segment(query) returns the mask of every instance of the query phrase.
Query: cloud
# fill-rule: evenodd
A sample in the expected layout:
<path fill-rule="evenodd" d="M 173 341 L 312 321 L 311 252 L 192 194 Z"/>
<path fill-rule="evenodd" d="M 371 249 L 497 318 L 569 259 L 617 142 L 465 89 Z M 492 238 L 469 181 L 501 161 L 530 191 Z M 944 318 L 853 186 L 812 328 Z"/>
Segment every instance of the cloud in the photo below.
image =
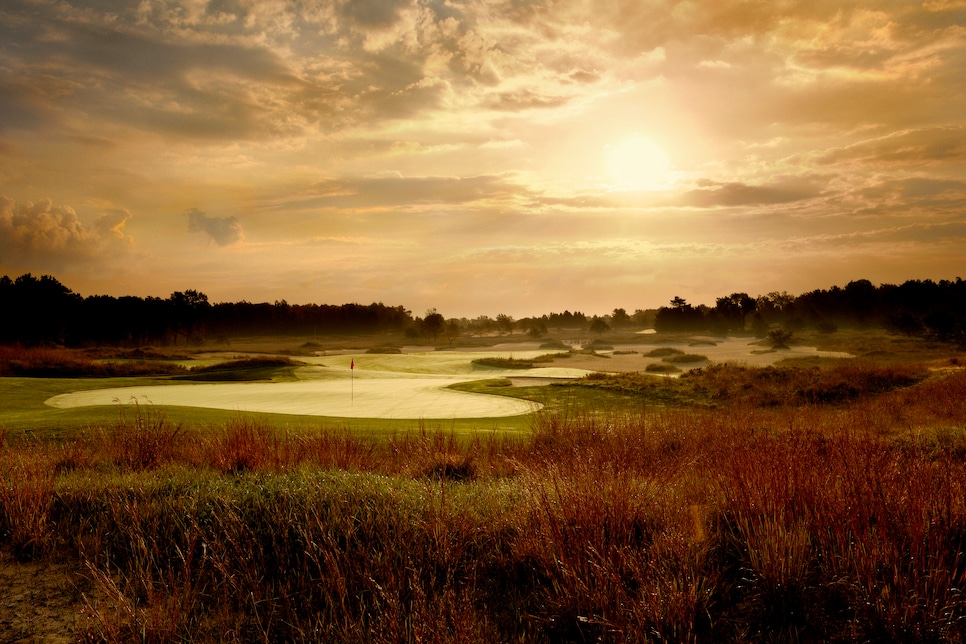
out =
<path fill-rule="evenodd" d="M 908 166 L 914 164 L 941 162 L 966 161 L 966 129 L 961 126 L 945 126 L 928 128 L 899 130 L 880 137 L 864 140 L 845 147 L 828 150 L 817 158 L 817 163 L 825 165 L 852 162 L 868 164 Z"/>
<path fill-rule="evenodd" d="M 189 232 L 197 232 L 206 234 L 212 242 L 222 247 L 241 242 L 244 238 L 244 229 L 236 217 L 210 217 L 198 209 L 191 209 L 187 214 Z"/>
<path fill-rule="evenodd" d="M 529 194 L 525 188 L 509 181 L 504 177 L 487 175 L 471 177 L 406 177 L 396 172 L 372 177 L 325 180 L 316 184 L 302 194 L 287 200 L 285 207 L 312 208 L 389 208 L 402 209 L 429 204 L 455 205 L 476 202 L 505 200 Z"/>
<path fill-rule="evenodd" d="M 386 27 L 392 25 L 399 17 L 401 10 L 410 5 L 409 0 L 344 0 L 338 4 L 340 13 L 354 23 L 364 27 Z"/>
<path fill-rule="evenodd" d="M 681 205 L 703 208 L 781 204 L 811 199 L 820 196 L 822 183 L 813 177 L 803 179 L 790 179 L 763 185 L 750 185 L 738 182 L 718 183 L 708 181 L 702 182 L 703 187 L 684 193 L 681 197 Z"/>
<path fill-rule="evenodd" d="M 545 96 L 527 89 L 510 92 L 500 92 L 486 101 L 486 106 L 494 110 L 507 111 L 520 111 L 534 109 L 544 109 L 561 107 L 568 102 L 568 98 L 557 96 Z"/>
<path fill-rule="evenodd" d="M 132 213 L 123 209 L 110 210 L 97 219 L 92 227 L 84 224 L 71 206 L 55 206 L 48 198 L 37 202 L 18 202 L 0 195 L 0 261 L 7 265 L 33 269 L 55 270 L 100 261 L 104 255 L 122 253 L 130 248 L 131 239 L 124 234 L 124 226 Z"/>

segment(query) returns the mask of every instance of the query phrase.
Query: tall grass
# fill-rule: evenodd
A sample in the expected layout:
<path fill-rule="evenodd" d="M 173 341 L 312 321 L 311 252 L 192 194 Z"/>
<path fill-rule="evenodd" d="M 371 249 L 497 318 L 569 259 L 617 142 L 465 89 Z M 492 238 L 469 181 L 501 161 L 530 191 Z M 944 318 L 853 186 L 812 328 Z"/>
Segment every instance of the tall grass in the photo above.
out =
<path fill-rule="evenodd" d="M 529 439 L 489 436 L 467 441 L 433 427 L 376 440 L 337 429 L 279 430 L 241 416 L 217 427 L 182 429 L 143 408 L 107 428 L 56 445 L 7 437 L 0 442 L 0 538 L 22 558 L 74 560 L 97 589 L 87 597 L 81 640 L 121 642 L 295 642 L 878 641 L 945 642 L 966 638 L 966 461 L 965 373 L 956 372 L 865 392 L 849 403 L 819 404 L 790 396 L 796 405 L 739 395 L 708 410 L 651 405 L 626 413 L 565 412 L 537 416 Z M 854 380 L 869 383 L 886 376 L 862 372 Z"/>
<path fill-rule="evenodd" d="M 0 377 L 14 376 L 37 377 L 102 377 L 139 376 L 184 373 L 186 367 L 170 362 L 140 358 L 132 360 L 96 360 L 91 358 L 89 352 L 55 347 L 29 347 L 0 345 Z"/>

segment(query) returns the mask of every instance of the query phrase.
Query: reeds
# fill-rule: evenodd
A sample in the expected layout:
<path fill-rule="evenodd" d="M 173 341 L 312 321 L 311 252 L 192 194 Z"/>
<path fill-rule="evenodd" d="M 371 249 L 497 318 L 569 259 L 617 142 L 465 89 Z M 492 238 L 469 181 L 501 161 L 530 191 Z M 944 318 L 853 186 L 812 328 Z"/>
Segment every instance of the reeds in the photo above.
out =
<path fill-rule="evenodd" d="M 966 636 L 966 441 L 966 409 L 958 402 L 966 377 L 956 372 L 829 406 L 753 404 L 745 397 L 709 410 L 650 406 L 630 412 L 537 415 L 530 438 L 457 438 L 452 432 L 425 427 L 378 441 L 341 429 L 282 430 L 240 417 L 221 426 L 184 430 L 142 407 L 113 426 L 57 445 L 6 437 L 0 443 L 0 539 L 23 558 L 76 561 L 97 589 L 87 598 L 85 641 L 449 642 L 802 641 L 959 641 Z M 872 383 L 873 373 L 852 380 Z"/>

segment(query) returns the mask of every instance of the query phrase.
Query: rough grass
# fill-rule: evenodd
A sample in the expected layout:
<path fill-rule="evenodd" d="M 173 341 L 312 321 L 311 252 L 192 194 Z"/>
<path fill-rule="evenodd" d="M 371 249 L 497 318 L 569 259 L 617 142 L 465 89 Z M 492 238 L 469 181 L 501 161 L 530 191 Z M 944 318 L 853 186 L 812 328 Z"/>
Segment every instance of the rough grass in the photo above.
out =
<path fill-rule="evenodd" d="M 480 366 L 497 368 L 502 369 L 528 369 L 533 368 L 535 360 L 531 359 L 520 359 L 509 357 L 485 357 L 472 360 L 472 364 Z"/>
<path fill-rule="evenodd" d="M 714 406 L 742 404 L 762 407 L 842 404 L 895 390 L 906 389 L 926 379 L 930 371 L 920 365 L 880 365 L 859 361 L 837 362 L 830 366 L 786 367 L 746 367 L 728 364 L 712 365 L 690 371 L 673 380 L 658 379 L 641 373 L 606 374 L 598 373 L 574 382 L 572 386 L 592 387 L 627 393 L 675 404 Z"/>
<path fill-rule="evenodd" d="M 681 402 L 703 390 L 716 409 L 661 405 L 596 415 L 564 410 L 536 416 L 528 437 L 492 435 L 465 442 L 451 432 L 427 430 L 375 440 L 345 431 L 287 431 L 243 417 L 191 432 L 143 409 L 65 441 L 0 438 L 0 541 L 22 560 L 72 562 L 94 590 L 78 608 L 87 616 L 75 637 L 85 641 L 139 642 L 310 641 L 354 642 L 631 641 L 959 641 L 966 637 L 966 599 L 959 590 L 966 572 L 966 372 L 955 370 L 933 375 L 853 364 L 850 371 L 782 376 L 730 368 L 673 380 L 649 379 L 679 392 Z M 789 393 L 803 383 L 860 382 L 857 396 L 830 404 L 808 396 L 770 404 L 714 387 L 719 382 L 756 383 L 760 377 Z M 587 382 L 615 384 L 601 376 Z"/>
<path fill-rule="evenodd" d="M 662 358 L 663 361 L 674 364 L 687 364 L 703 362 L 707 362 L 708 358 L 703 355 L 696 354 L 680 353 L 682 354 L 670 355 Z"/>
<path fill-rule="evenodd" d="M 93 359 L 87 352 L 60 348 L 5 346 L 0 346 L 0 377 L 77 378 L 97 378 L 166 375 L 183 373 L 185 368 L 177 364 L 157 360 L 155 355 L 128 353 L 126 358 L 104 359 Z"/>

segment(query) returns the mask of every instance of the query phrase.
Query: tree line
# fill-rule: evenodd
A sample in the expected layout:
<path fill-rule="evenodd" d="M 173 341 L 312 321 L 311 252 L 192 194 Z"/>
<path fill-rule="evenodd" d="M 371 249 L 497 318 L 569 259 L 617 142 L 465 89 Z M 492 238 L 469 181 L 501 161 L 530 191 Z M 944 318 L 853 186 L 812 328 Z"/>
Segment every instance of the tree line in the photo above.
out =
<path fill-rule="evenodd" d="M 675 297 L 670 304 L 657 310 L 655 317 L 655 329 L 659 331 L 707 331 L 719 333 L 750 331 L 762 336 L 775 326 L 791 332 L 807 328 L 830 333 L 840 326 L 859 327 L 883 327 L 896 332 L 966 345 L 966 283 L 959 277 L 954 281 L 910 280 L 900 284 L 884 284 L 876 286 L 866 279 L 849 282 L 846 286 L 815 290 L 796 296 L 783 292 L 775 292 L 754 298 L 743 292 L 717 298 L 714 308 L 703 305 L 693 306 L 680 297 Z"/>
<path fill-rule="evenodd" d="M 145 345 L 199 344 L 206 339 L 224 339 L 245 335 L 276 334 L 309 335 L 320 333 L 367 333 L 401 331 L 413 324 L 412 314 L 402 306 L 388 306 L 381 303 L 330 305 L 290 305 L 284 300 L 271 303 L 232 302 L 211 304 L 206 294 L 196 290 L 176 291 L 167 298 L 126 296 L 118 297 L 99 295 L 83 297 L 75 293 L 51 276 L 35 277 L 29 273 L 16 278 L 0 277 L 0 343 L 82 345 L 86 344 Z"/>
<path fill-rule="evenodd" d="M 47 274 L 38 278 L 28 273 L 14 279 L 0 276 L 0 343 L 85 345 L 106 344 L 135 346 L 192 344 L 247 335 L 300 335 L 370 333 L 404 333 L 409 337 L 424 337 L 437 341 L 441 336 L 451 341 L 461 334 L 488 334 L 521 331 L 538 338 L 554 329 L 576 329 L 598 333 L 625 328 L 654 328 L 659 332 L 766 333 L 775 327 L 793 331 L 810 328 L 831 332 L 841 326 L 885 326 L 893 331 L 966 344 L 966 282 L 959 278 L 954 281 L 910 280 L 900 285 L 886 284 L 876 286 L 866 279 L 794 296 L 779 291 L 756 297 L 741 292 L 717 298 L 714 306 L 693 305 L 678 296 L 659 309 L 638 309 L 631 315 L 622 307 L 602 316 L 567 311 L 515 320 L 510 316 L 447 319 L 433 308 L 420 318 L 401 306 L 388 306 L 381 303 L 340 305 L 236 302 L 211 304 L 205 294 L 195 290 L 176 291 L 167 298 L 105 295 L 82 297 Z"/>

